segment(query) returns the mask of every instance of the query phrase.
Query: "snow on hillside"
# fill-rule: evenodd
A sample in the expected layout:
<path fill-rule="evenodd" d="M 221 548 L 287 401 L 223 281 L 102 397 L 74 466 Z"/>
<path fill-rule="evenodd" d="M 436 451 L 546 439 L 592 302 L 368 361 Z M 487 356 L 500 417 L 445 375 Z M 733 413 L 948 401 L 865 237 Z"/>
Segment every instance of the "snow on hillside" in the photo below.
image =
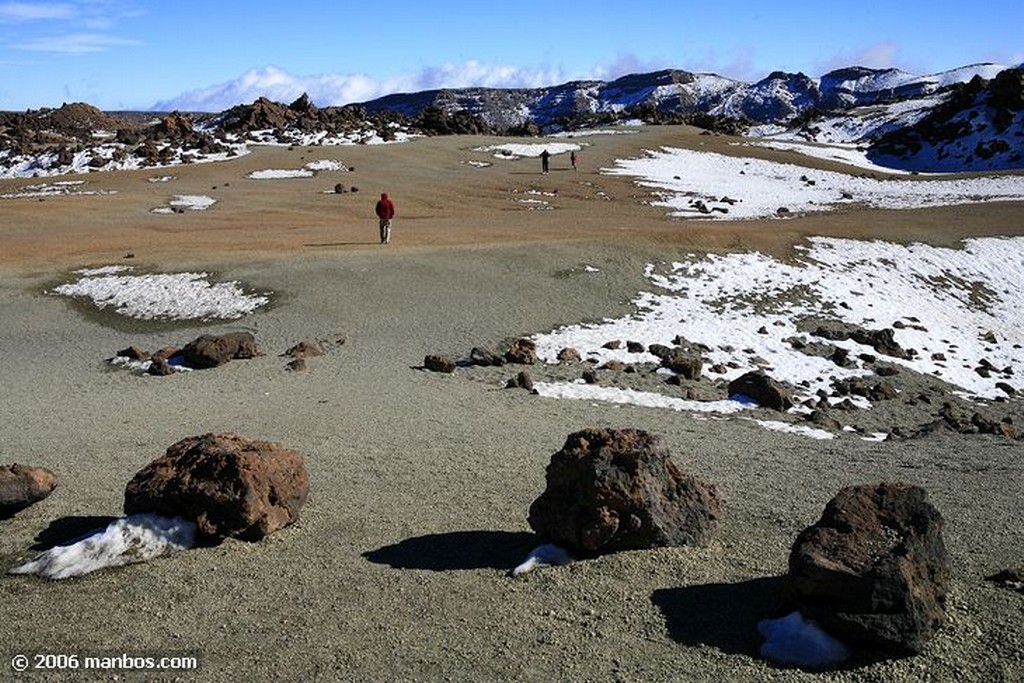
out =
<path fill-rule="evenodd" d="M 540 358 L 555 364 L 561 348 L 572 347 L 596 366 L 610 361 L 658 363 L 656 356 L 607 346 L 609 340 L 630 340 L 650 349 L 651 344 L 673 345 L 677 336 L 707 348 L 704 375 L 729 381 L 757 367 L 766 368 L 774 378 L 798 387 L 801 398 L 827 394 L 834 403 L 846 398 L 834 394 L 834 381 L 868 375 L 874 371 L 863 366 L 840 367 L 829 358 L 803 353 L 793 339 L 812 345 L 816 337 L 800 329 L 800 319 L 829 320 L 873 329 L 892 326 L 897 344 L 917 351 L 909 358 L 887 360 L 956 385 L 964 397 L 996 398 L 1006 395 L 1002 386 L 1024 391 L 1024 319 L 1018 302 L 1024 295 L 1024 238 L 989 238 L 969 240 L 959 249 L 815 237 L 791 264 L 755 252 L 687 257 L 671 264 L 650 264 L 644 273 L 653 290 L 637 295 L 634 314 L 597 323 L 571 325 L 533 336 Z M 756 407 L 739 400 L 705 402 L 579 382 L 571 383 L 536 383 L 541 396 L 623 403 L 688 412 L 736 413 Z M 835 343 L 849 350 L 851 358 L 873 349 L 850 340 Z M 727 368 L 725 376 L 716 375 L 714 368 Z M 981 365 L 998 370 L 979 374 Z"/>
<path fill-rule="evenodd" d="M 798 165 L 674 148 L 666 148 L 639 158 L 617 160 L 615 167 L 602 170 L 605 174 L 635 176 L 637 185 L 657 189 L 660 196 L 654 205 L 666 207 L 673 216 L 709 219 L 755 219 L 827 211 L 838 206 L 856 204 L 889 209 L 905 209 L 989 201 L 1024 201 L 1024 176 L 962 179 L 886 180 L 809 169 Z"/>

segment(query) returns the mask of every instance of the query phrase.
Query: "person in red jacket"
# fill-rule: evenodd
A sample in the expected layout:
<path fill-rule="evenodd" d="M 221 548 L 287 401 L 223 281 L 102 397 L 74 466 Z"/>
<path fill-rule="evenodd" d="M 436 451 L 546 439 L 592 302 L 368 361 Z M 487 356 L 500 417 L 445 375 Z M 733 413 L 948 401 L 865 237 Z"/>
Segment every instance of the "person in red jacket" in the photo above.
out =
<path fill-rule="evenodd" d="M 382 193 L 379 201 L 377 202 L 375 211 L 379 219 L 381 245 L 390 243 L 391 222 L 395 215 L 395 208 L 393 203 L 388 197 L 387 193 Z"/>

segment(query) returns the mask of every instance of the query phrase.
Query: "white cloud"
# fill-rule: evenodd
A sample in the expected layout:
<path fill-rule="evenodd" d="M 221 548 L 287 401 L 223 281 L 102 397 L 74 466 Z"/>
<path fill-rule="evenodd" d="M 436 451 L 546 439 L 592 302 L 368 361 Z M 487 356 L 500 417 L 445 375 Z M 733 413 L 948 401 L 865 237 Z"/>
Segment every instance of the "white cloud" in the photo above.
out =
<path fill-rule="evenodd" d="M 853 66 L 881 69 L 894 68 L 901 62 L 900 55 L 900 46 L 892 42 L 880 42 L 865 47 L 857 51 L 838 53 L 826 62 L 820 69 L 821 74 L 838 69 Z"/>
<path fill-rule="evenodd" d="M 275 101 L 289 103 L 305 92 L 317 106 L 333 106 L 366 101 L 391 93 L 474 86 L 495 88 L 538 87 L 564 82 L 571 79 L 558 68 L 525 69 L 503 65 L 490 65 L 471 60 L 458 64 L 446 64 L 425 68 L 421 72 L 379 80 L 364 74 L 338 74 L 296 75 L 273 65 L 249 70 L 234 80 L 184 93 L 171 99 L 157 103 L 153 108 L 157 110 L 206 111 L 222 111 L 236 105 L 251 102 L 262 96 Z"/>
<path fill-rule="evenodd" d="M 274 101 L 290 103 L 306 92 L 317 106 L 328 106 L 372 99 L 382 93 L 382 84 L 364 75 L 347 75 L 333 74 L 306 76 L 297 76 L 275 66 L 268 66 L 261 69 L 250 69 L 234 80 L 184 93 L 172 99 L 157 103 L 153 108 L 158 110 L 205 111 L 220 111 L 264 97 Z"/>
<path fill-rule="evenodd" d="M 15 48 L 28 51 L 47 52 L 72 55 L 102 52 L 114 47 L 140 45 L 139 41 L 118 38 L 106 35 L 93 33 L 81 33 L 68 35 L 43 37 L 14 45 Z"/>
<path fill-rule="evenodd" d="M 65 3 L 29 3 L 10 2 L 0 4 L 0 22 L 17 22 L 53 19 L 65 19 L 73 17 L 75 13 L 74 7 Z"/>

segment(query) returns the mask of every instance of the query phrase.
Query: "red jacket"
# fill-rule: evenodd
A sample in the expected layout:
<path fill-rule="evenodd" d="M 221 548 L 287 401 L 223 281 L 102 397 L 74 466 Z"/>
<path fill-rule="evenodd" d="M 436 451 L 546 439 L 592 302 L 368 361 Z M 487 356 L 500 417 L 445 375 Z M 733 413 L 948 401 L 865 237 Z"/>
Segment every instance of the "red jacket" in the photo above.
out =
<path fill-rule="evenodd" d="M 394 218 L 395 214 L 395 208 L 393 204 L 386 193 L 382 193 L 380 199 L 376 205 L 376 214 L 379 218 L 389 220 Z"/>

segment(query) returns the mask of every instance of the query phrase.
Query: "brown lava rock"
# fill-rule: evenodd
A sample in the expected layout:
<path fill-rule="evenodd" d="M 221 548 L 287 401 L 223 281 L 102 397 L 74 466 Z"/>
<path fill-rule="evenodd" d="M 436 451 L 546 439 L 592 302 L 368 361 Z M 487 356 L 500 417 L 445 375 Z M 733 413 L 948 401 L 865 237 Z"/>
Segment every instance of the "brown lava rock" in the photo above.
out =
<path fill-rule="evenodd" d="M 234 332 L 221 335 L 203 335 L 186 345 L 181 351 L 183 361 L 186 366 L 196 369 L 206 369 L 216 367 L 235 359 L 249 359 L 259 355 L 254 336 L 248 332 Z"/>
<path fill-rule="evenodd" d="M 309 482 L 303 459 L 298 452 L 270 442 L 253 440 L 231 433 L 210 433 L 180 440 L 168 448 L 166 454 L 156 459 L 137 473 L 125 488 L 124 514 L 153 512 L 170 517 L 179 516 L 196 521 L 199 533 L 208 541 L 217 542 L 228 536 L 254 542 L 296 521 L 308 494 Z"/>
<path fill-rule="evenodd" d="M 681 545 L 705 545 L 710 542 L 717 521 L 721 515 L 721 504 L 714 486 L 702 482 L 678 469 L 660 438 L 636 429 L 612 430 L 590 429 L 571 434 L 560 451 L 553 455 L 546 471 L 546 490 L 531 504 L 528 521 L 531 527 L 543 538 L 583 554 L 605 553 L 622 550 Z"/>
<path fill-rule="evenodd" d="M 0 466 L 0 517 L 9 516 L 47 497 L 57 487 L 57 479 L 54 473 L 47 469 L 40 467 L 27 466 L 15 463 L 10 465 Z"/>
<path fill-rule="evenodd" d="M 808 618 L 815 620 L 826 630 L 841 640 L 900 653 L 917 653 L 945 620 L 945 600 L 950 576 L 950 559 L 943 542 L 943 517 L 926 499 L 925 489 L 907 483 L 881 483 L 843 488 L 827 505 L 819 522 L 800 533 L 791 550 L 785 595 Z"/>

